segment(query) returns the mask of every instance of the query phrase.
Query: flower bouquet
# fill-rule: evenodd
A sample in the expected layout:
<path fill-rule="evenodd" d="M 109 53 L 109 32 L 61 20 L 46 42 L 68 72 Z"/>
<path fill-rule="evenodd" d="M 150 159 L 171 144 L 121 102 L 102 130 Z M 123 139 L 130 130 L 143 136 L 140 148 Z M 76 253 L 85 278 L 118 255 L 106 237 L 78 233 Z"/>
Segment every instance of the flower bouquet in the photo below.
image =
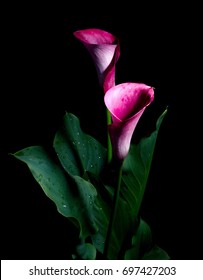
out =
<path fill-rule="evenodd" d="M 110 33 L 100 29 L 85 29 L 76 31 L 72 34 L 83 44 L 91 56 L 96 68 L 99 83 L 102 88 L 106 110 L 106 147 L 91 136 L 82 131 L 79 119 L 74 114 L 67 112 L 64 117 L 61 126 L 54 136 L 53 146 L 55 157 L 47 152 L 45 147 L 39 146 L 31 146 L 15 152 L 13 156 L 27 165 L 32 174 L 47 196 L 54 202 L 59 213 L 64 216 L 72 222 L 73 227 L 77 227 L 79 233 L 78 243 L 72 253 L 72 259 L 81 259 L 94 260 L 99 258 L 113 260 L 121 259 L 125 260 L 134 259 L 169 259 L 169 255 L 154 242 L 150 227 L 141 217 L 140 210 L 149 174 L 158 132 L 167 111 L 166 108 L 156 122 L 156 129 L 148 136 L 143 138 L 136 144 L 131 143 L 132 136 L 141 117 L 145 110 L 154 99 L 154 88 L 143 83 L 128 82 L 115 85 L 115 68 L 120 55 L 120 44 L 118 38 Z"/>

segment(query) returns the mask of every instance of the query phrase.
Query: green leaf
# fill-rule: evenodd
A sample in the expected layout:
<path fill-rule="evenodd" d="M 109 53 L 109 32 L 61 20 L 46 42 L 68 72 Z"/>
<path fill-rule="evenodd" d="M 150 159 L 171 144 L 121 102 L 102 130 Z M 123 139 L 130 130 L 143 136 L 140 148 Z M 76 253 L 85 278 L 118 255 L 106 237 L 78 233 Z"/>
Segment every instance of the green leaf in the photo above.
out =
<path fill-rule="evenodd" d="M 62 166 L 69 175 L 73 178 L 83 178 L 84 188 L 88 183 L 95 187 L 97 194 L 92 201 L 93 206 L 91 215 L 94 219 L 94 222 L 98 230 L 95 234 L 91 233 L 91 237 L 94 244 L 99 252 L 103 253 L 104 244 L 108 223 L 110 212 L 110 207 L 105 201 L 104 195 L 109 195 L 107 191 L 99 178 L 99 176 L 107 162 L 107 153 L 105 148 L 94 138 L 84 133 L 81 129 L 79 119 L 71 113 L 66 113 L 64 117 L 63 125 L 56 134 L 54 140 L 54 147 Z"/>
<path fill-rule="evenodd" d="M 65 176 L 63 170 L 59 166 L 55 164 L 46 151 L 43 147 L 39 146 L 33 146 L 21 150 L 13 154 L 16 158 L 22 161 L 27 164 L 32 174 L 36 180 L 40 185 L 45 193 L 56 205 L 58 210 L 62 215 L 66 216 L 70 216 L 71 208 L 69 202 L 69 198 L 70 196 L 68 184 Z"/>
<path fill-rule="evenodd" d="M 158 246 L 157 245 L 153 245 L 155 246 L 148 252 L 146 252 L 142 258 L 142 259 L 147 260 L 169 260 L 171 259 L 167 252 Z"/>
<path fill-rule="evenodd" d="M 93 173 L 99 175 L 103 168 L 106 163 L 107 154 L 106 150 L 97 140 L 90 136 L 84 133 L 81 129 L 79 119 L 74 115 L 70 113 L 66 113 L 64 117 L 63 125 L 55 135 L 54 143 L 54 147 L 61 163 L 63 167 L 69 174 L 73 175 L 77 175 L 83 177 L 85 172 L 88 171 Z"/>
<path fill-rule="evenodd" d="M 156 130 L 148 137 L 141 139 L 137 145 L 131 145 L 131 147 L 128 155 L 124 162 L 123 167 L 122 181 L 121 190 L 121 196 L 124 201 L 126 201 L 129 207 L 130 215 L 132 215 L 132 218 L 138 216 L 143 197 L 147 183 L 148 177 L 150 170 L 152 160 L 156 142 L 159 129 L 162 122 L 167 112 L 167 108 L 161 115 L 158 119 L 156 125 Z"/>
<path fill-rule="evenodd" d="M 136 260 L 140 259 L 151 260 L 166 260 L 170 259 L 170 258 L 166 251 L 162 249 L 158 246 L 154 244 L 150 227 L 149 226 L 144 220 L 140 219 L 139 224 L 132 238 L 131 246 L 130 248 L 126 250 L 124 259 L 127 260 Z"/>
<path fill-rule="evenodd" d="M 88 236 L 96 233 L 98 229 L 95 222 L 95 218 L 93 214 L 93 209 L 95 205 L 94 201 L 97 195 L 97 191 L 91 183 L 77 176 L 73 176 L 71 180 L 68 181 L 63 170 L 52 160 L 43 147 L 39 146 L 32 146 L 34 147 L 29 147 L 15 153 L 14 156 L 18 159 L 26 163 L 37 182 L 38 182 L 47 196 L 55 203 L 57 208 L 59 212 L 66 217 L 76 219 L 80 228 L 80 236 L 84 238 L 84 239 Z"/>
<path fill-rule="evenodd" d="M 152 235 L 151 230 L 149 226 L 144 220 L 140 219 L 139 224 L 132 238 L 131 248 L 128 249 L 125 254 L 125 258 L 126 260 L 137 259 L 141 259 L 142 255 L 151 248 L 152 244 Z"/>
<path fill-rule="evenodd" d="M 96 254 L 97 252 L 95 247 L 90 243 L 82 243 L 84 244 L 80 244 L 76 246 L 75 250 L 75 254 L 72 255 L 73 259 L 82 260 L 82 259 L 85 260 L 95 260 L 96 258 Z"/>

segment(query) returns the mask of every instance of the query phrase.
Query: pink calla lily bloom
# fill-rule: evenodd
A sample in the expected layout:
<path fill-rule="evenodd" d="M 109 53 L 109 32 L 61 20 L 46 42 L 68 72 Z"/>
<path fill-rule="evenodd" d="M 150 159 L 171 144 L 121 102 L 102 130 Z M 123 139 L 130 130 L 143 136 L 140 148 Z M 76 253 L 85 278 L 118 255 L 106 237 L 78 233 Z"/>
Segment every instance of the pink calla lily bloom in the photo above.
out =
<path fill-rule="evenodd" d="M 115 36 L 110 33 L 100 29 L 89 29 L 79 30 L 73 33 L 75 37 L 79 39 L 82 42 L 89 52 L 95 64 L 98 76 L 99 82 L 105 93 L 108 89 L 115 85 L 115 65 L 120 55 L 120 45 L 118 40 Z"/>
<path fill-rule="evenodd" d="M 111 88 L 107 91 L 104 97 L 105 104 L 108 110 L 110 111 L 112 119 L 112 123 L 108 127 L 112 145 L 113 153 L 113 157 L 118 160 L 123 161 L 129 152 L 130 144 L 133 133 L 140 118 L 147 106 L 153 101 L 154 97 L 154 89 L 151 87 L 141 83 L 122 83 Z"/>

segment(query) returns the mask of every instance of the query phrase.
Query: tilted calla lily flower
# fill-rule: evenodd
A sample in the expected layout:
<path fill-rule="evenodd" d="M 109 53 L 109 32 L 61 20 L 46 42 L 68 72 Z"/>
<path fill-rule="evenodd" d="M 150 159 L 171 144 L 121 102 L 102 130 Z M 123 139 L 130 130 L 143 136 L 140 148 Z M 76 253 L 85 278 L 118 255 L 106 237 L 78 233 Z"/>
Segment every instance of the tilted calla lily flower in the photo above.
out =
<path fill-rule="evenodd" d="M 104 93 L 110 88 L 115 85 L 115 65 L 120 55 L 120 45 L 118 40 L 115 36 L 110 33 L 100 29 L 89 29 L 79 30 L 73 33 L 75 37 L 79 39 L 82 42 L 89 52 L 95 64 L 97 72 L 100 85 L 104 88 Z"/>
<path fill-rule="evenodd" d="M 130 147 L 130 144 L 133 133 L 140 118 L 147 106 L 153 101 L 154 97 L 154 89 L 151 87 L 141 83 L 123 83 L 113 87 L 107 91 L 104 97 L 105 104 L 111 114 L 112 119 L 112 123 L 108 127 L 112 145 L 113 153 L 113 157 L 121 161 L 123 161 L 127 155 Z"/>

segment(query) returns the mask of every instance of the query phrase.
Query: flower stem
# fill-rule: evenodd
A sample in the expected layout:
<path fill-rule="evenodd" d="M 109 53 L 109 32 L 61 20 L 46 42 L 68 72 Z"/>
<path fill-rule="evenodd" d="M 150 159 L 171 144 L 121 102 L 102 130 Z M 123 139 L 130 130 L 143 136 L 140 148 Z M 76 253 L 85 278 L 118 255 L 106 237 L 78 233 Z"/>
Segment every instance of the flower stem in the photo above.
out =
<path fill-rule="evenodd" d="M 108 109 L 106 110 L 107 126 L 107 155 L 108 163 L 110 163 L 112 158 L 112 148 L 110 136 L 108 130 L 108 125 L 111 124 L 111 115 Z"/>
<path fill-rule="evenodd" d="M 113 208 L 111 213 L 108 227 L 107 232 L 104 249 L 103 256 L 104 254 L 105 259 L 108 259 L 108 254 L 111 238 L 111 236 L 115 219 L 116 215 L 119 198 L 120 189 L 122 174 L 122 163 L 120 163 L 118 168 L 117 171 L 117 180 L 116 184 L 115 189 L 113 200 Z"/>

